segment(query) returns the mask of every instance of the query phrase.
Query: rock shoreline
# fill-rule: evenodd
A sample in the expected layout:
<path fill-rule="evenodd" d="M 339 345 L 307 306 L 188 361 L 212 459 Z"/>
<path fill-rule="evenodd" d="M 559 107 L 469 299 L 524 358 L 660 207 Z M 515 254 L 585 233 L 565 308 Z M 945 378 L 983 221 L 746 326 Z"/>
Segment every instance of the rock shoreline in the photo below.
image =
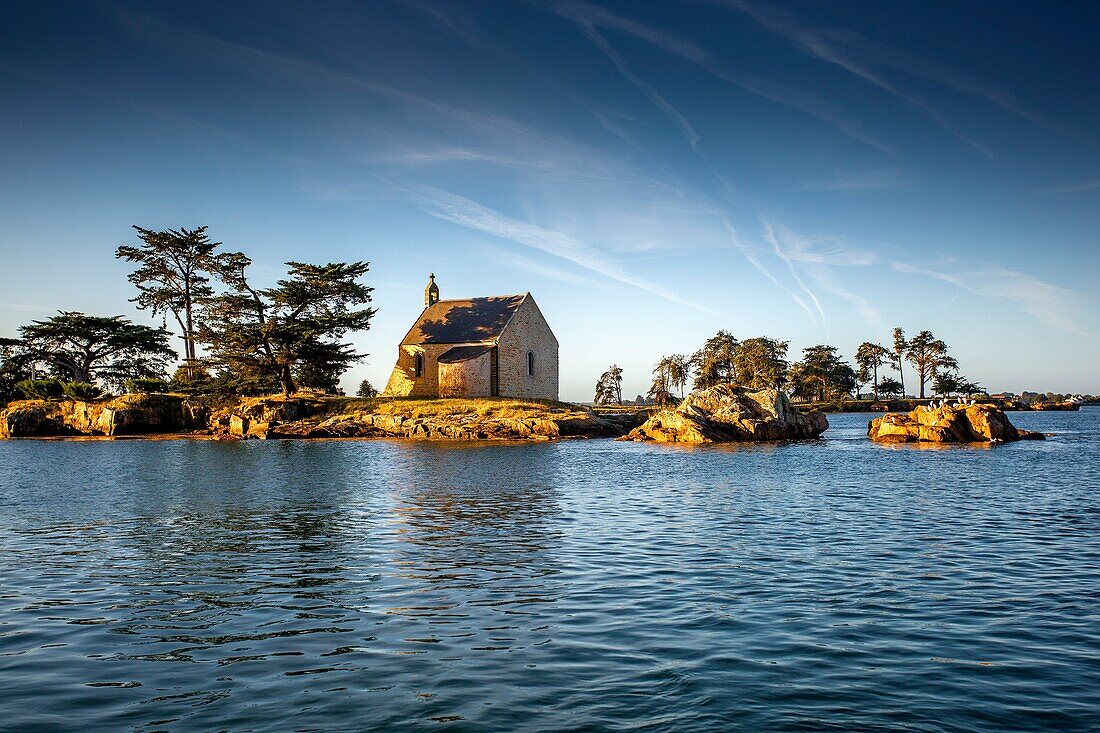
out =
<path fill-rule="evenodd" d="M 688 395 L 678 407 L 656 411 L 598 413 L 589 407 L 562 403 L 491 398 L 475 400 L 362 400 L 305 394 L 243 398 L 227 404 L 180 395 L 129 395 L 87 402 L 68 400 L 28 400 L 11 403 L 0 412 L 0 438 L 188 438 L 218 440 L 392 438 L 418 440 L 479 441 L 543 441 L 576 438 L 616 438 L 628 441 L 674 443 L 765 442 L 817 439 L 829 427 L 825 414 L 794 409 L 783 392 L 722 385 Z M 1044 438 L 1042 434 L 1015 428 L 999 408 L 988 404 L 955 405 L 886 414 L 868 423 L 868 438 L 879 443 L 995 443 Z"/>
<path fill-rule="evenodd" d="M 172 435 L 219 440 L 272 439 L 390 438 L 433 440 L 543 440 L 621 436 L 641 420 L 632 414 L 599 417 L 591 409 L 563 403 L 545 403 L 510 400 L 444 400 L 420 401 L 354 400 L 317 396 L 276 396 L 244 398 L 227 405 L 213 405 L 209 401 L 175 395 L 126 395 L 106 400 L 84 402 L 32 400 L 14 402 L 0 413 L 0 438 L 131 437 Z"/>

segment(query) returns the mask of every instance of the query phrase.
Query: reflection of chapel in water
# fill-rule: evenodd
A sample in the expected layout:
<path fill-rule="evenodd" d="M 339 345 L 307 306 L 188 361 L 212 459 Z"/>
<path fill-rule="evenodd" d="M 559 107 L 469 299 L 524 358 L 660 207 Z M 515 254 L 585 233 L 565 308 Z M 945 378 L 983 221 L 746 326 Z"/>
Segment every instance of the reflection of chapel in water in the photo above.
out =
<path fill-rule="evenodd" d="M 391 396 L 436 397 L 485 397 L 492 396 L 558 399 L 558 342 L 530 293 L 441 301 L 433 273 L 425 290 L 425 308 L 399 346 L 398 358 L 384 393 Z"/>

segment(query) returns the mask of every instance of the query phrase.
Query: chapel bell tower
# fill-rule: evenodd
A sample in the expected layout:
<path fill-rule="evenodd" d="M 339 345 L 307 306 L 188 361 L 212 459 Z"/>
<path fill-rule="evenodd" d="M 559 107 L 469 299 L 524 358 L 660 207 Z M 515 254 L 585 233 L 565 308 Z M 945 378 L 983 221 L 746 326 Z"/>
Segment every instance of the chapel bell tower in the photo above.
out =
<path fill-rule="evenodd" d="M 425 308 L 430 307 L 439 301 L 440 297 L 439 293 L 439 289 L 435 282 L 435 277 L 433 272 L 429 277 L 429 282 L 425 290 Z"/>

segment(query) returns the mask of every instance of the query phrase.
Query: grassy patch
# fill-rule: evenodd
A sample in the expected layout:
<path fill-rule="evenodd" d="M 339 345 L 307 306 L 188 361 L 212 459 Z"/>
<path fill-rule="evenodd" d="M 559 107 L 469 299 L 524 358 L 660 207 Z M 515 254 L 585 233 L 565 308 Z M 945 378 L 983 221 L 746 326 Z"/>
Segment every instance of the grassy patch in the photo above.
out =
<path fill-rule="evenodd" d="M 332 397 L 325 399 L 327 411 L 335 413 L 348 413 L 361 412 L 412 417 L 444 416 L 462 414 L 474 414 L 480 417 L 495 418 L 514 418 L 535 417 L 549 413 L 557 415 L 572 413 L 583 413 L 584 409 L 572 404 L 549 400 L 502 398 L 469 398 L 439 399 L 378 397 L 369 399 Z"/>

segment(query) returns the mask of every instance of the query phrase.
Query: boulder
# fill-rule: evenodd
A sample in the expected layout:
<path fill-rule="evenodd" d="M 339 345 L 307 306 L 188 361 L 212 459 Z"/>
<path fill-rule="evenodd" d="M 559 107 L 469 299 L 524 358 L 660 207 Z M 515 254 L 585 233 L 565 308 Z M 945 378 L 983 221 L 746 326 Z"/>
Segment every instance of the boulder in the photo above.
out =
<path fill-rule="evenodd" d="M 884 443 L 900 443 L 915 442 L 932 443 L 1005 442 L 1023 439 L 1043 439 L 1043 434 L 1018 429 L 1012 425 L 999 407 L 990 404 L 946 405 L 934 409 L 922 406 L 908 413 L 890 413 L 869 422 L 867 435 L 874 441 Z"/>
<path fill-rule="evenodd" d="M 802 413 L 791 406 L 785 394 L 775 389 L 755 390 L 727 385 L 718 386 L 692 393 L 677 408 L 661 410 L 625 436 L 622 440 L 689 443 L 796 440 L 817 438 L 829 427 L 824 415 L 816 412 Z"/>

